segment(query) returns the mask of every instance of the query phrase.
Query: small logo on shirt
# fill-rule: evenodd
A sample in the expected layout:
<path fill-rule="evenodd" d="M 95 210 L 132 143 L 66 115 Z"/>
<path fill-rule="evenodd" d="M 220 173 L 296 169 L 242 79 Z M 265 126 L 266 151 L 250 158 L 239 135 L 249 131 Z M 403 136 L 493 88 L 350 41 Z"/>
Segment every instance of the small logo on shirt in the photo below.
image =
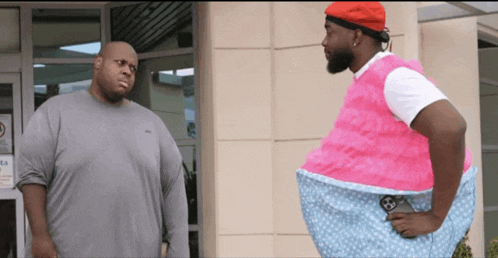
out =
<path fill-rule="evenodd" d="M 149 130 L 145 130 L 145 133 L 153 133 Z"/>

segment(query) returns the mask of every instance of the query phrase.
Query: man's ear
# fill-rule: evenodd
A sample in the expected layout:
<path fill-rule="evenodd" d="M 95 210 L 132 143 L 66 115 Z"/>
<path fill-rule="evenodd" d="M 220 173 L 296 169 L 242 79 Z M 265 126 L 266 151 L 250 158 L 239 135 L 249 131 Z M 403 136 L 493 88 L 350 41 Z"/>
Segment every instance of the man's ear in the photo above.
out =
<path fill-rule="evenodd" d="M 363 33 L 360 29 L 357 29 L 353 30 L 353 39 L 356 43 L 357 38 L 358 39 L 358 43 L 362 41 L 362 36 L 364 35 Z"/>
<path fill-rule="evenodd" d="M 103 57 L 99 55 L 97 56 L 96 57 L 94 62 L 94 66 L 96 69 L 100 69 L 102 65 L 103 61 Z"/>

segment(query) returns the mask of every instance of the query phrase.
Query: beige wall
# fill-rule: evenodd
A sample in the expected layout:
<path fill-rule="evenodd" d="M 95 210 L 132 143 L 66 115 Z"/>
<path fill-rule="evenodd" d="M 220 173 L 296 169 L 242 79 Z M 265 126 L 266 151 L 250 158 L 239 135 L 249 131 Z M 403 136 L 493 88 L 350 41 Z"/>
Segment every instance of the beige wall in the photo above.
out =
<path fill-rule="evenodd" d="M 201 50 L 198 56 L 201 68 L 201 81 L 202 163 L 203 183 L 204 255 L 220 257 L 315 257 L 319 256 L 309 236 L 301 214 L 295 170 L 303 164 L 307 153 L 320 145 L 320 141 L 332 128 L 352 76 L 349 71 L 333 76 L 326 72 L 326 62 L 321 44 L 324 34 L 325 10 L 329 2 L 277 2 L 269 3 L 229 2 L 199 3 Z M 419 57 L 417 36 L 416 3 L 384 2 L 387 23 L 393 42 L 393 52 L 406 59 Z"/>
<path fill-rule="evenodd" d="M 476 210 L 473 223 L 469 233 L 469 241 L 475 257 L 484 257 L 483 224 L 483 206 L 481 144 L 480 108 L 479 95 L 479 80 L 477 42 L 477 24 L 476 17 L 465 18 L 424 23 L 420 26 L 421 32 L 421 51 L 424 70 L 427 76 L 434 78 L 439 89 L 441 89 L 464 117 L 467 123 L 466 146 L 470 148 L 473 158 L 473 165 L 480 169 L 476 179 L 477 195 Z"/>
<path fill-rule="evenodd" d="M 272 188 L 271 93 L 270 32 L 269 13 L 270 3 L 236 3 L 215 2 L 207 4 L 211 7 L 212 63 L 213 86 L 212 91 L 214 100 L 213 111 L 216 115 L 214 123 L 215 151 L 214 149 L 216 167 L 214 173 L 216 184 L 217 248 L 216 257 L 273 257 L 273 211 Z"/>

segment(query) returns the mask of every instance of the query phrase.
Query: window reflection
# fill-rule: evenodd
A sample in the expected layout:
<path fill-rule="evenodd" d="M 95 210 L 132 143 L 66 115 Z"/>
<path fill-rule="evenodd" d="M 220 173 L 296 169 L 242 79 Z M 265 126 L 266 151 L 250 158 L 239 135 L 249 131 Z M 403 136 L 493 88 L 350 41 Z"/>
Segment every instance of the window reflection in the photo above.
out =
<path fill-rule="evenodd" d="M 183 93 L 183 111 L 185 116 L 185 120 L 188 137 L 195 139 L 196 135 L 195 128 L 195 108 L 194 85 L 194 68 L 187 68 L 185 69 L 171 70 L 167 70 L 156 72 L 152 74 L 154 84 L 163 87 L 176 87 L 181 89 Z"/>
<path fill-rule="evenodd" d="M 76 58 L 93 57 L 100 49 L 100 9 L 33 9 L 33 56 L 36 58 Z"/>
<path fill-rule="evenodd" d="M 179 149 L 183 159 L 182 163 L 184 171 L 184 179 L 186 188 L 186 192 L 188 204 L 188 211 L 189 215 L 188 218 L 189 224 L 196 225 L 198 220 L 197 215 L 197 183 L 196 164 L 196 160 L 195 158 L 196 154 L 195 150 L 195 146 L 180 146 Z"/>
<path fill-rule="evenodd" d="M 73 64 L 69 65 L 55 64 L 34 64 L 34 76 L 35 106 L 35 110 L 46 100 L 56 95 L 69 93 L 88 89 L 91 83 L 93 73 L 93 64 Z"/>
<path fill-rule="evenodd" d="M 193 59 L 193 55 L 181 55 L 177 56 L 140 60 L 134 88 L 127 97 L 156 113 L 163 121 L 175 140 L 187 140 L 196 138 L 195 109 L 194 78 Z"/>

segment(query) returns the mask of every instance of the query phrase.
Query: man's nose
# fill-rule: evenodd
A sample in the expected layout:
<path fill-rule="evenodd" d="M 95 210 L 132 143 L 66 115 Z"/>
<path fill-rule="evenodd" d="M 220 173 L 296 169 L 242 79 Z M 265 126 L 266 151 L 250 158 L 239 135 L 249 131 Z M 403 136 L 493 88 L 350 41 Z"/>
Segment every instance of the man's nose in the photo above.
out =
<path fill-rule="evenodd" d="M 124 66 L 123 70 L 122 68 L 123 73 L 127 75 L 131 75 L 131 70 L 128 66 Z"/>
<path fill-rule="evenodd" d="M 321 43 L 322 46 L 325 47 L 327 46 L 327 43 L 326 38 L 324 38 Z"/>

